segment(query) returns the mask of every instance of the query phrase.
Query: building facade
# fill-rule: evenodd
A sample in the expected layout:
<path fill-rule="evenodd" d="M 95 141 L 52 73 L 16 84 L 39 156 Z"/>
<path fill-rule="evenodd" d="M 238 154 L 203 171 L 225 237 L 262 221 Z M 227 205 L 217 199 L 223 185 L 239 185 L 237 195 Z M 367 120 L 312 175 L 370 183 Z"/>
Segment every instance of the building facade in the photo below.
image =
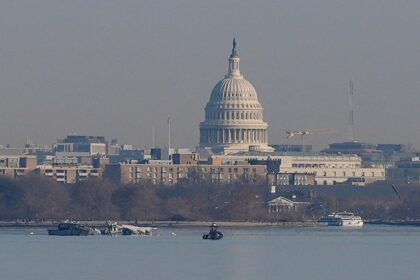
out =
<path fill-rule="evenodd" d="M 362 159 L 356 155 L 343 155 L 311 154 L 281 155 L 258 153 L 248 153 L 241 155 L 215 155 L 214 158 L 218 158 L 222 162 L 228 162 L 233 165 L 236 162 L 249 162 L 268 161 L 266 162 L 278 161 L 279 166 L 277 171 L 270 173 L 277 174 L 312 174 L 315 176 L 314 181 L 314 185 L 333 185 L 341 183 L 346 183 L 362 185 L 380 180 L 385 180 L 385 166 L 379 166 L 371 167 L 362 165 Z M 282 176 L 273 178 L 276 180 L 281 180 Z M 310 180 L 309 176 L 300 178 Z"/>
<path fill-rule="evenodd" d="M 388 182 L 403 184 L 420 184 L 420 156 L 414 156 L 412 157 L 405 158 L 396 162 L 395 166 L 387 168 L 386 178 Z"/>
<path fill-rule="evenodd" d="M 215 86 L 212 91 L 210 99 L 205 108 L 205 120 L 200 123 L 200 148 L 209 148 L 216 153 L 223 153 L 228 154 L 252 149 L 264 151 L 274 151 L 268 144 L 268 125 L 263 119 L 263 108 L 258 99 L 257 93 L 253 85 L 243 77 L 240 71 L 240 59 L 236 49 L 236 43 L 234 38 L 232 52 L 228 60 L 229 64 L 228 74 L 220 81 Z"/>
<path fill-rule="evenodd" d="M 6 176 L 10 178 L 16 178 L 27 175 L 31 172 L 35 170 L 37 165 L 37 157 L 28 155 L 11 155 L 7 156 L 0 156 L 0 175 Z"/>
<path fill-rule="evenodd" d="M 246 180 L 251 182 L 255 182 L 261 179 L 265 179 L 266 173 L 266 167 L 262 165 L 258 166 L 244 165 L 215 165 L 201 164 L 197 165 L 185 164 L 140 164 L 120 163 L 105 166 L 104 178 L 114 182 L 126 184 L 131 183 L 136 183 L 144 181 L 148 181 L 154 184 L 175 184 L 182 180 L 190 180 L 195 182 L 200 181 L 204 181 L 216 183 L 227 183 L 242 180 Z"/>
<path fill-rule="evenodd" d="M 60 183 L 67 184 L 72 184 L 92 178 L 102 178 L 102 168 L 95 168 L 92 166 L 84 166 L 80 165 L 76 166 L 63 166 L 45 165 L 41 165 L 37 167 L 37 171 L 41 175 L 46 177 L 51 178 Z"/>

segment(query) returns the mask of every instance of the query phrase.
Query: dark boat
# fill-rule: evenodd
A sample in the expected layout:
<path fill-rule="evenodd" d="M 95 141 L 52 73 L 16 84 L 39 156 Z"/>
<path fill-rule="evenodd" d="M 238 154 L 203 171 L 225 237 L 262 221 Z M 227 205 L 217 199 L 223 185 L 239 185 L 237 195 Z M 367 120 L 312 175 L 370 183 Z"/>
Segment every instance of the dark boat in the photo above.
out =
<path fill-rule="evenodd" d="M 64 236 L 85 236 L 89 235 L 92 231 L 90 227 L 80 225 L 80 223 L 76 221 L 67 221 L 60 223 L 56 229 L 49 229 L 48 232 L 49 235 Z"/>
<path fill-rule="evenodd" d="M 214 223 L 210 226 L 210 230 L 208 234 L 203 234 L 202 238 L 206 240 L 219 240 L 223 238 L 223 234 L 217 229 L 217 225 Z"/>

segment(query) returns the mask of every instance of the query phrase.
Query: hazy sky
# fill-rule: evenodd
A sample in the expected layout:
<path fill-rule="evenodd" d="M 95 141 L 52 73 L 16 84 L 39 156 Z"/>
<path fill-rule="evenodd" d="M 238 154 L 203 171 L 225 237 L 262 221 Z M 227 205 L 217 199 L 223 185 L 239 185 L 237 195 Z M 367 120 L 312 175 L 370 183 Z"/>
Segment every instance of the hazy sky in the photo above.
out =
<path fill-rule="evenodd" d="M 179 147 L 195 146 L 198 142 L 198 124 L 204 117 L 204 108 L 213 86 L 226 74 L 232 39 L 236 35 L 243 74 L 256 88 L 263 106 L 265 120 L 270 124 L 269 133 L 270 143 L 286 143 L 285 134 L 286 129 L 317 128 L 336 130 L 337 134 L 312 136 L 311 142 L 315 144 L 346 140 L 348 106 L 347 96 L 349 79 L 354 79 L 356 136 L 359 140 L 377 143 L 412 143 L 420 148 L 420 1 L 333 1 L 253 1 L 249 0 L 227 1 L 139 1 L 73 0 L 65 1 L 1 0 L 0 5 L 0 144 L 23 144 L 27 135 L 35 143 L 51 143 L 69 133 L 98 134 L 142 147 L 151 145 L 151 130 L 155 127 L 157 142 L 163 145 L 167 142 L 166 120 L 169 113 L 172 119 L 173 135 L 172 142 Z"/>

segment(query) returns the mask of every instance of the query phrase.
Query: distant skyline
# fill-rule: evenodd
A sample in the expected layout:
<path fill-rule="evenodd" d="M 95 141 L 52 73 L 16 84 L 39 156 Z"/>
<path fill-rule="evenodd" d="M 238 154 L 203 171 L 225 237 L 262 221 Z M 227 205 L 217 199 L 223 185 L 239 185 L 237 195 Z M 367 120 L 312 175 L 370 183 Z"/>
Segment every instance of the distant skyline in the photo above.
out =
<path fill-rule="evenodd" d="M 35 143 L 50 144 L 70 133 L 100 135 L 139 147 L 152 147 L 152 130 L 154 126 L 156 145 L 167 145 L 167 119 L 170 114 L 172 130 L 172 147 L 196 147 L 199 141 L 199 122 L 204 120 L 204 109 L 213 87 L 227 72 L 232 40 L 236 36 L 238 52 L 241 58 L 241 72 L 255 87 L 264 109 L 264 118 L 269 124 L 269 144 L 288 143 L 286 129 L 332 129 L 336 134 L 311 136 L 307 142 L 323 148 L 328 143 L 347 140 L 348 92 L 350 79 L 354 79 L 354 102 L 356 139 L 364 142 L 413 144 L 420 149 L 420 130 L 417 123 L 420 118 L 420 59 L 419 50 L 420 3 L 416 1 L 253 1 L 249 0 L 225 1 L 98 1 L 21 0 L 0 2 L 0 144 L 22 145 L 28 136 Z M 298 137 L 290 143 L 301 143 Z"/>

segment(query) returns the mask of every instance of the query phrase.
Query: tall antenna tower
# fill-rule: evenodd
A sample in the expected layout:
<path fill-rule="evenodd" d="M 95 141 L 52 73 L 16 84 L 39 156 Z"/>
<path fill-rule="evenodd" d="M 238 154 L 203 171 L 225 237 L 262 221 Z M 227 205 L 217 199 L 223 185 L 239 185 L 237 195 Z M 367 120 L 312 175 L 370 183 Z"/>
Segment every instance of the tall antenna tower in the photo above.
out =
<path fill-rule="evenodd" d="M 169 116 L 168 117 L 168 121 L 167 119 L 168 125 L 168 156 L 172 155 L 171 154 L 171 120 Z"/>
<path fill-rule="evenodd" d="M 153 126 L 152 129 L 152 148 L 155 148 L 155 131 Z"/>
<path fill-rule="evenodd" d="M 353 100 L 354 95 L 353 88 L 353 80 L 350 80 L 350 89 L 348 99 L 349 104 L 349 108 L 348 125 L 349 125 L 348 129 L 348 133 L 349 141 L 354 142 L 355 140 L 355 136 L 354 119 Z"/>

